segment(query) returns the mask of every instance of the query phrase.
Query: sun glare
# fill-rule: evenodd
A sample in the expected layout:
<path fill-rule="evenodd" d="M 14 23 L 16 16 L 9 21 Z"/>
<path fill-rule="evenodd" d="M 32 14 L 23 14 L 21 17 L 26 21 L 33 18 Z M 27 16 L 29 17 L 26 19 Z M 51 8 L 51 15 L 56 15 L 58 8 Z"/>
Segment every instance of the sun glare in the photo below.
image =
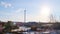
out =
<path fill-rule="evenodd" d="M 41 7 L 40 17 L 40 21 L 43 22 L 48 22 L 49 21 L 49 17 L 51 10 L 50 12 L 50 7 L 49 6 L 45 6 L 45 5 Z"/>

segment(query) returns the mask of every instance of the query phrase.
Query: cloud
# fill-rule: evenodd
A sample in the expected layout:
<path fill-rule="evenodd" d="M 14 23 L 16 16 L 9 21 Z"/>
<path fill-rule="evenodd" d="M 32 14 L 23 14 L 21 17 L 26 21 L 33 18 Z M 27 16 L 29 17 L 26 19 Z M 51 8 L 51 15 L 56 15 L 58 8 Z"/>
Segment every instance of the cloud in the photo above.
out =
<path fill-rule="evenodd" d="M 12 7 L 12 4 L 10 3 L 5 2 L 1 1 L 1 6 L 4 6 L 5 8 Z"/>
<path fill-rule="evenodd" d="M 0 14 L 3 15 L 22 15 L 23 12 L 24 14 L 24 9 L 23 8 L 19 8 L 10 12 L 0 11 Z"/>
<path fill-rule="evenodd" d="M 11 12 L 0 11 L 0 15 L 2 15 L 0 18 L 0 20 L 5 21 L 18 21 L 23 22 L 24 20 L 24 13 L 23 15 L 24 11 L 24 8 L 19 8 L 15 10 L 14 10 Z"/>
<path fill-rule="evenodd" d="M 16 10 L 17 13 L 23 10 L 23 9 L 20 8 Z"/>
<path fill-rule="evenodd" d="M 23 23 L 23 15 L 19 14 L 20 13 L 16 14 L 17 13 L 13 12 L 8 13 L 10 12 L 5 12 L 1 11 L 0 14 L 1 15 L 0 18 L 1 21 L 22 21 Z"/>

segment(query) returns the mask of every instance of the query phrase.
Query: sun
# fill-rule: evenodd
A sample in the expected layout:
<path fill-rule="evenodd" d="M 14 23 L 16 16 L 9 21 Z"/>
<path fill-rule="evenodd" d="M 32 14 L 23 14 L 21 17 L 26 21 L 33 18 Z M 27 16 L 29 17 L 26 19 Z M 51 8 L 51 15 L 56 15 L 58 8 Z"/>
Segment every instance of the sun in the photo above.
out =
<path fill-rule="evenodd" d="M 51 8 L 49 6 L 43 5 L 41 8 L 40 17 L 40 21 L 43 22 L 49 22 L 49 17 L 51 10 L 50 12 Z"/>

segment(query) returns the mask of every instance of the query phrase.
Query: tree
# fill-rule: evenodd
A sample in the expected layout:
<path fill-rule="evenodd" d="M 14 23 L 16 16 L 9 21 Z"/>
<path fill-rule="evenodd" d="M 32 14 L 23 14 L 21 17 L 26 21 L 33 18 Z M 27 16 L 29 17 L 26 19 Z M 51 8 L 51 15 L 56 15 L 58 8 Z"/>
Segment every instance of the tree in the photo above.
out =
<path fill-rule="evenodd" d="M 52 27 L 53 29 L 60 30 L 60 23 L 56 23 L 52 25 Z"/>
<path fill-rule="evenodd" d="M 13 22 L 9 21 L 5 24 L 4 28 L 5 26 L 4 30 L 5 32 L 9 32 L 11 29 L 11 23 Z"/>

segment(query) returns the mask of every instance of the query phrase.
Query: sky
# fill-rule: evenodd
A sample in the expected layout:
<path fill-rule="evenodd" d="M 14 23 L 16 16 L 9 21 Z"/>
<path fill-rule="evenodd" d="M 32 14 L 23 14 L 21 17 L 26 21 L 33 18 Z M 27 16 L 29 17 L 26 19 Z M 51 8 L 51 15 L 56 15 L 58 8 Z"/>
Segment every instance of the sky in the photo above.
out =
<path fill-rule="evenodd" d="M 51 13 L 54 17 L 55 16 L 56 19 L 59 20 L 60 12 L 60 0 L 0 0 L 0 20 L 3 21 L 16 21 L 23 22 L 24 20 L 24 10 L 26 10 L 26 22 L 30 21 L 34 21 L 39 22 L 39 21 L 44 22 L 48 22 L 50 18 Z"/>

